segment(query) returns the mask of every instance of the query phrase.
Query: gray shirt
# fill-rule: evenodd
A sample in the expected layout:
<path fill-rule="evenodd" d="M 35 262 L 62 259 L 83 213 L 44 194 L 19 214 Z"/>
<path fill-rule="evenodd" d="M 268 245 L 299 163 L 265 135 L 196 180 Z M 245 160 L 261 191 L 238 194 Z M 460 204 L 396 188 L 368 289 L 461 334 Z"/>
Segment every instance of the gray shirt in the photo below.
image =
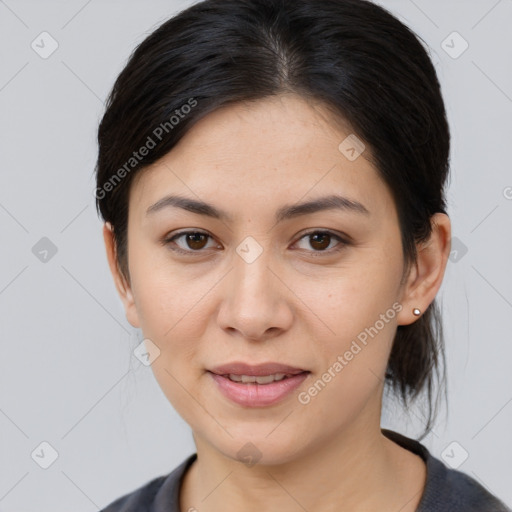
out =
<path fill-rule="evenodd" d="M 427 469 L 426 485 L 417 512 L 512 512 L 504 503 L 490 493 L 473 478 L 457 470 L 449 468 L 438 459 L 432 456 L 426 447 L 416 440 L 409 438 L 390 430 L 382 429 L 382 433 L 394 442 L 418 455 L 425 461 Z M 157 477 L 132 492 L 117 499 L 100 512 L 181 512 L 179 506 L 179 493 L 182 480 L 185 473 L 198 456 L 195 452 L 186 459 L 168 475 Z"/>

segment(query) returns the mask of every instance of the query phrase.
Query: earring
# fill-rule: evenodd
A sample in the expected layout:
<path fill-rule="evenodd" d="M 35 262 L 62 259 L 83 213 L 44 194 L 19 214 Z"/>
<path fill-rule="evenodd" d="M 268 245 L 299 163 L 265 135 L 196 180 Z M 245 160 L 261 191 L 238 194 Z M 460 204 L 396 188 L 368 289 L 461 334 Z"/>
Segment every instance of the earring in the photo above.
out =
<path fill-rule="evenodd" d="M 421 314 L 421 313 L 420 309 L 416 308 L 413 309 L 413 314 L 416 316 L 420 316 Z"/>

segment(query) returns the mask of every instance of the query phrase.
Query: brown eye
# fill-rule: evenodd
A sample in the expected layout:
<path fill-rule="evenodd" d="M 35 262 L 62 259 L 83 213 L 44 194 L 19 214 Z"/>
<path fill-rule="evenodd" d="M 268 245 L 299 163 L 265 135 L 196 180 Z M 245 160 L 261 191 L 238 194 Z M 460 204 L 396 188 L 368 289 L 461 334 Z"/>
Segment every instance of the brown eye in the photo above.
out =
<path fill-rule="evenodd" d="M 316 249 L 322 250 L 326 249 L 330 245 L 331 237 L 329 234 L 323 233 L 316 233 L 309 235 L 310 237 L 310 242 L 312 247 Z"/>
<path fill-rule="evenodd" d="M 338 235 L 329 231 L 323 231 L 317 230 L 304 234 L 299 241 L 306 240 L 306 247 L 299 247 L 313 253 L 327 253 L 327 254 L 341 250 L 349 243 Z M 331 245 L 334 240 L 339 242 L 333 246 Z"/>
<path fill-rule="evenodd" d="M 315 255 L 330 254 L 341 250 L 346 246 L 350 244 L 340 236 L 330 231 L 315 230 L 302 236 L 299 241 L 307 240 L 307 247 L 301 248 Z M 179 253 L 191 255 L 205 253 L 204 249 L 208 248 L 207 245 L 208 240 L 213 238 L 208 233 L 197 231 L 186 231 L 177 234 L 163 241 L 164 245 L 168 245 L 171 250 Z M 335 247 L 330 247 L 333 241 L 339 242 L 333 246 Z M 177 240 L 181 240 L 180 244 Z"/>
<path fill-rule="evenodd" d="M 163 244 L 171 246 L 171 250 L 181 253 L 190 254 L 196 252 L 205 252 L 201 251 L 206 247 L 208 240 L 212 238 L 209 234 L 197 231 L 185 231 L 177 234 L 165 240 Z M 181 241 L 180 243 L 176 242 L 179 240 Z"/>
<path fill-rule="evenodd" d="M 185 240 L 188 247 L 192 249 L 197 250 L 204 248 L 206 239 L 207 240 L 208 236 L 202 233 L 196 232 L 194 233 L 185 234 Z"/>

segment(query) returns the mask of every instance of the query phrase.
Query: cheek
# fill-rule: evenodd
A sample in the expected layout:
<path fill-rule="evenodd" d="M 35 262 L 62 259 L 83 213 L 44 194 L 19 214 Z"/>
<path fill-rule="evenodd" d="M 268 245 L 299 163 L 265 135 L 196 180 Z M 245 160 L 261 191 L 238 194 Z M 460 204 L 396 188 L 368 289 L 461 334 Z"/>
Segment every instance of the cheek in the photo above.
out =
<path fill-rule="evenodd" d="M 298 281 L 294 292 L 312 309 L 307 312 L 311 328 L 308 332 L 314 336 L 315 351 L 320 355 L 323 365 L 319 372 L 325 371 L 334 364 L 338 356 L 344 357 L 348 365 L 342 370 L 348 383 L 348 390 L 353 385 L 358 386 L 371 375 L 369 368 L 377 375 L 382 375 L 385 369 L 396 330 L 396 317 L 401 308 L 398 301 L 401 272 L 401 259 L 395 255 L 368 249 L 367 254 L 361 254 L 357 263 L 336 270 L 336 274 L 325 280 L 312 282 L 307 279 Z"/>
<path fill-rule="evenodd" d="M 203 369 L 199 367 L 201 341 L 204 337 L 205 321 L 205 313 L 204 308 L 207 303 L 204 299 L 205 291 L 212 285 L 205 287 L 199 278 L 196 289 L 188 280 L 177 278 L 175 273 L 153 265 L 152 268 L 143 269 L 133 278 L 133 287 L 140 324 L 144 337 L 152 340 L 160 348 L 160 354 L 150 366 L 160 387 L 169 401 L 186 421 L 194 419 L 188 415 L 198 413 L 194 407 L 194 403 L 186 389 L 192 389 L 190 383 L 191 375 L 198 376 Z"/>
<path fill-rule="evenodd" d="M 396 329 L 396 317 L 401 307 L 385 283 L 378 284 L 373 280 L 359 276 L 358 280 L 347 279 L 330 288 L 323 301 L 312 294 L 311 299 L 315 299 L 321 320 L 322 330 L 315 330 L 315 352 L 318 357 L 316 367 L 315 377 L 303 394 L 300 403 L 305 405 L 304 413 L 312 417 L 319 417 L 326 414 L 332 417 L 333 426 L 337 428 L 359 414 L 369 400 L 380 395 L 377 391 L 384 382 L 387 365 Z"/>
<path fill-rule="evenodd" d="M 325 328 L 325 332 L 344 337 L 356 334 L 354 330 L 361 329 L 372 324 L 394 304 L 399 296 L 401 272 L 400 260 L 389 258 L 375 257 L 369 253 L 361 256 L 358 263 L 338 269 L 323 280 L 303 278 L 297 280 L 293 288 L 296 295 L 301 298 L 306 305 L 310 307 L 312 312 L 317 314 L 320 323 Z"/>
<path fill-rule="evenodd" d="M 143 239 L 140 244 L 134 243 L 130 251 L 130 274 L 132 278 L 132 287 L 136 307 L 144 335 L 150 338 L 153 337 L 163 343 L 168 339 L 176 339 L 176 332 L 184 333 L 187 329 L 193 329 L 197 323 L 190 320 L 200 310 L 203 297 L 211 285 L 199 276 L 191 276 L 189 272 L 184 271 L 182 266 L 171 264 L 165 250 L 153 246 Z"/>

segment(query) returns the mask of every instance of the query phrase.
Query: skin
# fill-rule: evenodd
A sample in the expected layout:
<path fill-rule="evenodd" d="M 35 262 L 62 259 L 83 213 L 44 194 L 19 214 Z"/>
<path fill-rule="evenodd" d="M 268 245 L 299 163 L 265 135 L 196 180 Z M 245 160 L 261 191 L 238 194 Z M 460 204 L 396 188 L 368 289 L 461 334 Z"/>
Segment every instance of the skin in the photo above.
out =
<path fill-rule="evenodd" d="M 181 510 L 218 511 L 333 511 L 342 503 L 347 511 L 415 511 L 424 488 L 427 469 L 421 458 L 387 439 L 380 430 L 384 375 L 396 327 L 414 322 L 413 307 L 424 311 L 436 296 L 442 281 L 450 248 L 450 219 L 444 214 L 435 214 L 431 239 L 418 247 L 418 259 L 405 276 L 398 217 L 391 193 L 370 162 L 369 148 L 352 162 L 337 147 L 352 131 L 333 120 L 326 109 L 291 93 L 250 103 L 221 108 L 201 119 L 169 154 L 134 178 L 129 199 L 128 247 L 129 277 L 120 273 L 110 224 L 105 224 L 103 231 L 110 267 L 129 322 L 162 351 L 152 364 L 153 373 L 167 398 L 192 429 L 199 457 L 185 476 L 180 495 Z M 253 364 L 276 361 L 311 371 L 299 389 L 277 404 L 261 408 L 242 407 L 223 397 L 206 369 L 228 362 L 242 360 Z M 359 333 L 374 324 L 396 302 L 403 307 L 306 406 L 298 402 L 297 394 L 308 389 L 350 346 Z M 281 207 L 335 193 L 362 203 L 370 214 L 330 209 L 275 223 L 274 214 Z M 148 215 L 145 210 L 170 193 L 208 202 L 228 212 L 233 219 L 223 221 L 170 206 Z M 249 264 L 235 250 L 248 235 L 260 245 L 263 253 Z M 237 452 L 249 441 L 262 453 L 258 463 L 251 466 L 238 459 Z M 188 245 L 185 236 L 164 246 L 162 240 L 183 230 L 198 230 L 211 235 Z M 318 229 L 349 238 L 347 245 L 333 237 L 318 241 L 305 234 Z M 172 252 L 177 247 L 189 251 L 189 256 Z"/>

